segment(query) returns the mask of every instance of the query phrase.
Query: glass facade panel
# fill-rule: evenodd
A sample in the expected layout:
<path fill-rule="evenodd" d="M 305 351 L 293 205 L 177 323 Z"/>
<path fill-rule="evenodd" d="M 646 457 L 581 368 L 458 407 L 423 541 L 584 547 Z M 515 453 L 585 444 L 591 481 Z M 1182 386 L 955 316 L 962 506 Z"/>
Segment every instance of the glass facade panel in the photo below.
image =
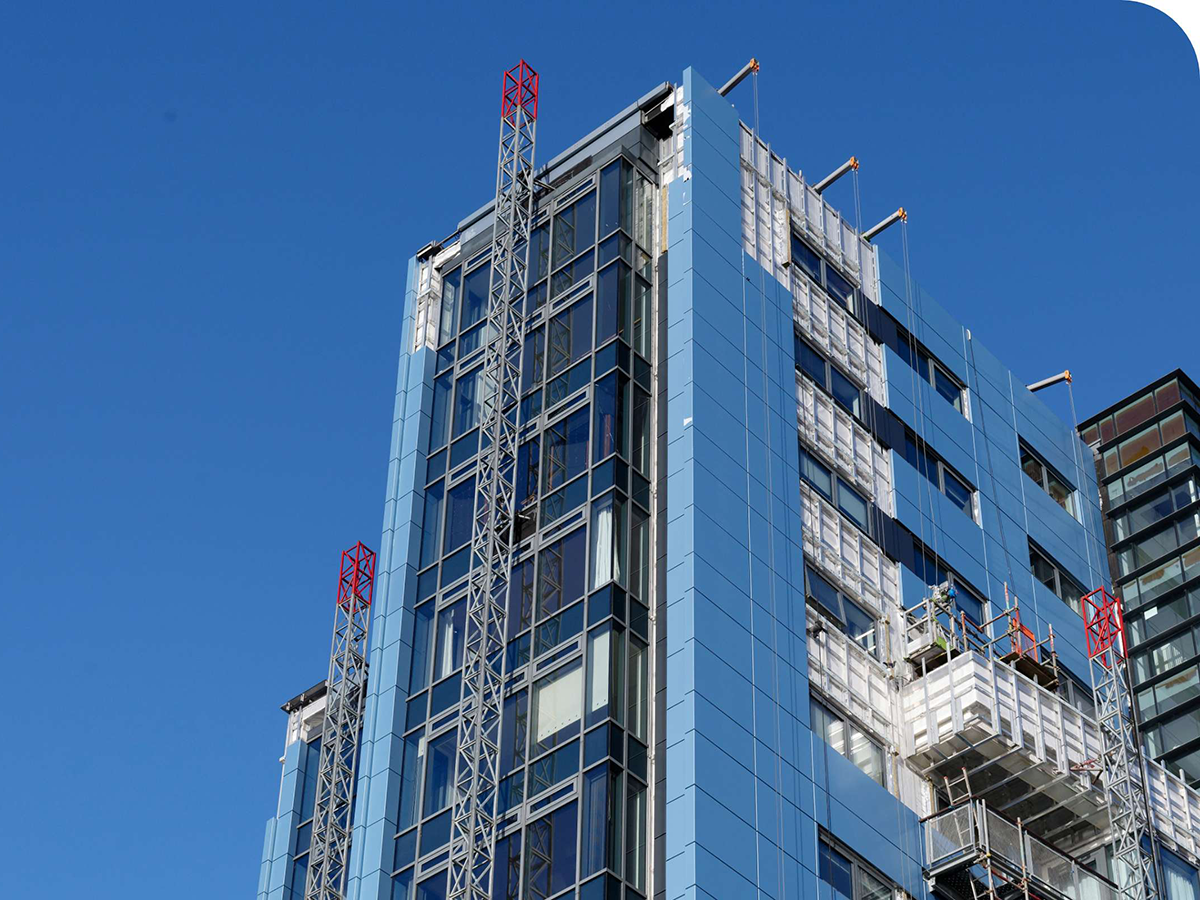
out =
<path fill-rule="evenodd" d="M 424 787 L 423 817 L 427 817 L 449 806 L 451 799 L 456 751 L 457 731 L 451 730 L 430 741 L 426 748 L 426 761 Z"/>
<path fill-rule="evenodd" d="M 539 580 L 537 614 L 539 620 L 564 608 L 583 596 L 585 579 L 585 555 L 586 543 L 585 530 L 581 528 L 544 548 L 539 555 Z"/>
<path fill-rule="evenodd" d="M 557 269 L 594 244 L 595 240 L 595 228 L 596 196 L 593 192 L 554 217 L 553 258 L 552 268 Z"/>
<path fill-rule="evenodd" d="M 573 802 L 529 824 L 526 835 L 525 860 L 525 900 L 544 900 L 564 890 L 576 882 L 577 803 Z"/>

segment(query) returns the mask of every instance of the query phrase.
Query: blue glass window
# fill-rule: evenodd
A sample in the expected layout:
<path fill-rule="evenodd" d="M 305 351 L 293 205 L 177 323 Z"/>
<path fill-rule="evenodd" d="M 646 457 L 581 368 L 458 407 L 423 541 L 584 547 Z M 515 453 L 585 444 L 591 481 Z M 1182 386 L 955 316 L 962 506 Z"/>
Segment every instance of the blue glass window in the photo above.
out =
<path fill-rule="evenodd" d="M 869 521 L 867 501 L 859 495 L 857 491 L 851 488 L 843 479 L 839 478 L 837 500 L 838 508 L 852 520 L 863 531 L 869 532 Z"/>
<path fill-rule="evenodd" d="M 456 334 L 455 328 L 461 281 L 461 269 L 456 269 L 443 277 L 442 300 L 440 315 L 438 345 L 444 344 Z"/>
<path fill-rule="evenodd" d="M 584 594 L 586 566 L 585 561 L 586 541 L 585 530 L 580 528 L 540 551 L 539 562 L 538 616 L 539 620 L 569 605 Z"/>
<path fill-rule="evenodd" d="M 596 437 L 594 444 L 594 462 L 599 462 L 614 452 L 628 457 L 629 379 L 622 373 L 614 372 L 596 382 L 595 393 Z"/>
<path fill-rule="evenodd" d="M 429 816 L 448 806 L 450 802 L 454 773 L 457 733 L 454 729 L 439 736 L 428 743 L 426 749 L 426 770 L 424 788 L 423 816 Z"/>
<path fill-rule="evenodd" d="M 444 495 L 444 481 L 440 480 L 426 488 L 424 506 L 419 568 L 423 569 L 437 560 L 440 556 L 441 514 Z"/>
<path fill-rule="evenodd" d="M 506 622 L 507 637 L 510 639 L 532 624 L 533 602 L 535 591 L 535 559 L 531 557 L 514 566 L 509 586 Z"/>
<path fill-rule="evenodd" d="M 524 866 L 525 880 L 525 899 L 530 900 L 544 900 L 564 890 L 575 882 L 577 830 L 577 802 L 573 802 L 528 825 Z"/>
<path fill-rule="evenodd" d="M 461 321 L 461 329 L 466 330 L 484 318 L 487 308 L 491 267 L 490 263 L 477 268 L 468 274 L 464 279 Z"/>
<path fill-rule="evenodd" d="M 591 247 L 595 240 L 596 196 L 593 192 L 554 217 L 554 225 L 553 268 L 557 268 Z"/>
<path fill-rule="evenodd" d="M 587 448 L 590 410 L 585 407 L 557 421 L 546 429 L 543 436 L 544 449 L 543 478 L 544 492 L 550 492 L 583 473 L 587 467 Z"/>
<path fill-rule="evenodd" d="M 529 259 L 528 280 L 530 284 L 539 281 L 549 273 L 549 236 L 548 225 L 543 224 L 531 232 Z"/>
<path fill-rule="evenodd" d="M 427 686 L 429 675 L 429 667 L 434 610 L 434 603 L 430 601 L 416 608 L 415 615 L 410 686 L 409 694 L 413 694 L 422 690 Z"/>
<path fill-rule="evenodd" d="M 629 313 L 629 298 L 632 270 L 622 261 L 603 269 L 598 276 L 597 293 L 597 309 L 596 342 L 598 346 L 616 334 L 626 338 Z"/>
<path fill-rule="evenodd" d="M 484 368 L 480 367 L 460 377 L 457 382 L 452 437 L 456 438 L 477 425 L 481 408 L 481 397 Z"/>
<path fill-rule="evenodd" d="M 574 303 L 567 309 L 557 314 L 550 320 L 548 328 L 548 355 L 547 377 L 553 377 L 568 368 L 591 350 L 592 330 L 592 308 L 591 295 Z"/>
<path fill-rule="evenodd" d="M 845 856 L 822 841 L 819 848 L 819 877 L 833 888 L 834 896 L 840 900 L 853 900 L 853 873 L 851 861 Z"/>
<path fill-rule="evenodd" d="M 447 872 L 443 871 L 421 882 L 418 886 L 416 900 L 446 900 L 447 894 Z"/>
<path fill-rule="evenodd" d="M 447 677 L 461 666 L 465 633 L 465 619 L 466 603 L 465 599 L 439 610 L 437 618 L 436 650 L 434 664 L 434 681 Z"/>
<path fill-rule="evenodd" d="M 470 540 L 473 526 L 475 494 L 475 479 L 472 477 L 450 489 L 448 497 L 445 528 L 444 547 L 447 553 L 452 552 Z"/>
<path fill-rule="evenodd" d="M 435 450 L 447 442 L 450 417 L 451 398 L 454 381 L 453 371 L 448 371 L 436 379 L 434 383 L 434 393 L 431 417 L 431 425 L 429 450 Z"/>
<path fill-rule="evenodd" d="M 861 394 L 858 387 L 836 369 L 831 367 L 830 372 L 830 392 L 836 402 L 853 415 L 860 415 Z"/>
<path fill-rule="evenodd" d="M 821 283 L 821 260 L 818 254 L 801 241 L 793 236 L 791 243 L 791 252 L 792 262 L 799 265 L 807 275 L 819 284 Z"/>

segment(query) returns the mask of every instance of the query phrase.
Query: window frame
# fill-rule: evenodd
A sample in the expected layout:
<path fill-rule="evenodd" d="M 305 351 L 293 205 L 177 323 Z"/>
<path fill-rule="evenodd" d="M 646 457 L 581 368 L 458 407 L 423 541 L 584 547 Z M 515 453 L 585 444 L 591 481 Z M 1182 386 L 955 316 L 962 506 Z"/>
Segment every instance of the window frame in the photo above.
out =
<path fill-rule="evenodd" d="M 812 603 L 827 614 L 827 618 L 852 641 L 876 660 L 880 662 L 880 616 L 875 614 L 863 604 L 840 588 L 827 576 L 818 570 L 810 560 L 804 559 L 804 583 L 806 600 Z M 870 649 L 863 645 L 859 638 L 850 632 L 850 618 L 846 612 L 847 604 L 872 622 L 872 636 Z M 830 609 L 828 604 L 810 588 L 811 581 L 814 577 L 824 583 L 834 592 L 838 609 Z"/>
<path fill-rule="evenodd" d="M 819 708 L 833 722 L 841 725 L 842 733 L 842 744 L 845 752 L 837 750 L 827 737 L 828 731 L 819 731 L 812 727 L 813 734 L 829 745 L 830 749 L 847 759 L 867 777 L 887 790 L 887 756 L 884 743 L 850 716 L 842 712 L 828 697 L 816 690 L 810 688 L 810 724 L 815 725 L 812 720 L 813 708 Z M 874 758 L 879 762 L 879 779 L 856 763 L 849 752 L 852 737 L 859 737 L 877 751 Z"/>
<path fill-rule="evenodd" d="M 794 368 L 805 375 L 832 400 L 835 405 L 862 423 L 866 391 L 850 376 L 832 363 L 828 357 L 814 346 L 810 340 L 798 330 L 794 329 Z M 857 392 L 856 408 L 847 406 L 833 389 L 833 375 L 835 373 Z M 800 355 L 800 347 L 807 348 L 823 365 L 824 372 L 819 382 L 814 372 L 802 365 Z"/>
<path fill-rule="evenodd" d="M 1050 590 L 1071 609 L 1082 617 L 1082 612 L 1079 606 L 1079 600 L 1087 593 L 1087 589 L 1075 579 L 1073 575 L 1068 571 L 1049 554 L 1031 539 L 1029 539 L 1030 568 L 1032 577 Z M 1035 557 L 1040 557 L 1054 572 L 1055 586 L 1049 585 L 1037 575 L 1033 566 Z M 1071 600 L 1064 597 L 1062 592 L 1064 583 L 1078 591 Z"/>
<path fill-rule="evenodd" d="M 835 304 L 846 310 L 857 318 L 861 319 L 862 295 L 861 287 L 800 234 L 793 229 L 790 234 L 788 268 L 793 261 L 798 263 L 800 272 Z M 807 265 L 798 261 L 794 249 L 798 243 L 816 258 L 816 273 Z M 842 296 L 840 286 L 837 291 L 830 289 L 828 274 L 831 272 L 850 287 L 847 296 Z"/>
<path fill-rule="evenodd" d="M 897 886 L 894 882 L 823 828 L 818 829 L 818 855 L 817 878 L 831 887 L 831 893 L 836 891 L 832 883 L 820 876 L 820 860 L 827 851 L 835 852 L 848 861 L 851 867 L 852 897 L 848 900 L 873 900 L 864 890 L 861 875 L 865 874 L 885 887 L 891 896 L 895 896 Z"/>
<path fill-rule="evenodd" d="M 915 376 L 924 381 L 930 388 L 931 392 L 942 398 L 958 412 L 969 420 L 967 395 L 969 390 L 958 376 L 932 353 L 901 324 L 889 316 L 890 321 L 895 330 L 895 344 L 888 344 L 898 357 L 911 369 Z M 940 373 L 958 392 L 956 400 L 952 400 L 941 391 L 937 377 Z"/>
<path fill-rule="evenodd" d="M 904 451 L 898 454 L 907 462 L 940 493 L 977 525 L 981 527 L 978 501 L 978 488 L 934 452 L 929 449 L 928 442 L 918 436 L 910 429 L 905 427 Z M 969 511 L 958 504 L 945 488 L 947 475 L 967 488 Z M 936 474 L 936 480 L 929 475 L 932 469 Z"/>
<path fill-rule="evenodd" d="M 875 517 L 873 513 L 875 506 L 873 499 L 864 495 L 856 486 L 850 484 L 844 475 L 834 469 L 819 458 L 804 442 L 800 440 L 800 474 L 803 481 L 830 503 L 849 521 L 869 538 L 873 536 L 874 526 L 873 521 Z M 841 499 L 843 493 L 849 493 L 853 498 L 862 502 L 865 512 L 865 522 L 859 522 L 851 513 L 846 510 Z M 830 489 L 827 491 L 806 472 L 807 464 L 818 467 L 829 476 Z"/>
<path fill-rule="evenodd" d="M 1018 436 L 1018 462 L 1025 475 L 1042 489 L 1061 508 L 1078 521 L 1078 505 L 1077 498 L 1078 490 L 1071 481 L 1064 477 L 1056 468 L 1052 466 L 1022 438 Z M 1050 482 L 1052 477 L 1068 490 L 1067 503 L 1059 502 L 1050 491 Z M 1040 469 L 1041 479 L 1035 479 L 1027 468 L 1027 459 L 1038 464 Z"/>

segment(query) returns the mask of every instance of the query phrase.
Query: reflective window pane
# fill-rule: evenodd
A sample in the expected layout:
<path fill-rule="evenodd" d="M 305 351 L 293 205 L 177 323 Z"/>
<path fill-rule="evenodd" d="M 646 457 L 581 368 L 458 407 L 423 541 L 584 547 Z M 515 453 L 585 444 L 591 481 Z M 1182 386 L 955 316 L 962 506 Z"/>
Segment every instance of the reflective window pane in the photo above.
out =
<path fill-rule="evenodd" d="M 1152 395 L 1148 394 L 1143 397 L 1129 404 L 1116 412 L 1114 417 L 1118 434 L 1123 434 L 1146 421 L 1155 414 L 1155 403 Z"/>
<path fill-rule="evenodd" d="M 460 329 L 465 330 L 482 320 L 486 313 L 490 282 L 491 267 L 489 263 L 475 269 L 466 275 L 463 286 L 462 295 L 462 310 L 460 318 Z"/>
<path fill-rule="evenodd" d="M 850 487 L 843 479 L 839 478 L 837 499 L 839 509 L 849 517 L 861 529 L 869 533 L 869 518 L 867 501 L 859 495 L 857 491 Z"/>
<path fill-rule="evenodd" d="M 554 217 L 553 256 L 553 269 L 557 268 L 578 254 L 589 248 L 595 242 L 595 228 L 596 196 L 594 192 Z"/>
<path fill-rule="evenodd" d="M 861 399 L 860 393 L 856 385 L 835 368 L 830 367 L 830 392 L 836 402 L 853 415 L 859 415 Z"/>
<path fill-rule="evenodd" d="M 525 900 L 543 900 L 565 889 L 575 882 L 576 871 L 577 817 L 577 802 L 573 802 L 532 823 L 527 827 L 524 868 Z"/>
<path fill-rule="evenodd" d="M 423 816 L 428 816 L 450 805 L 456 750 L 457 731 L 451 730 L 428 742 L 425 752 L 426 760 L 424 788 Z"/>
<path fill-rule="evenodd" d="M 968 516 L 973 516 L 972 493 L 971 489 L 947 470 L 943 470 L 944 490 L 945 495 L 961 510 Z"/>
<path fill-rule="evenodd" d="M 580 528 L 545 548 L 539 553 L 539 582 L 538 615 L 539 620 L 569 605 L 584 594 L 585 572 L 585 530 Z"/>
<path fill-rule="evenodd" d="M 437 617 L 437 632 L 434 675 L 435 680 L 447 677 L 455 671 L 462 663 L 466 602 L 462 600 L 439 611 Z"/>
<path fill-rule="evenodd" d="M 536 682 L 532 691 L 532 703 L 534 756 L 569 740 L 579 732 L 582 712 L 582 700 L 583 672 L 581 659 Z"/>
<path fill-rule="evenodd" d="M 961 411 L 962 401 L 962 392 L 957 383 L 943 370 L 939 367 L 934 367 L 933 373 L 934 377 L 934 386 L 938 394 L 951 403 L 957 410 Z"/>

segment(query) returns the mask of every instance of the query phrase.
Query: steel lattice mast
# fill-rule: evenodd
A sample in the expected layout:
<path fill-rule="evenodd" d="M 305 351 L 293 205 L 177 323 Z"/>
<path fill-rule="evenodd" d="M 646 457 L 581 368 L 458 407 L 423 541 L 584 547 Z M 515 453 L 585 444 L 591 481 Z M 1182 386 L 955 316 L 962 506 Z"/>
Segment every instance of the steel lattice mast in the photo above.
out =
<path fill-rule="evenodd" d="M 462 693 L 463 700 L 457 752 L 450 857 L 450 900 L 490 900 L 496 835 L 496 795 L 499 772 L 499 733 L 502 702 L 505 606 L 511 571 L 517 444 L 516 420 L 523 335 L 522 303 L 524 298 L 533 205 L 534 158 L 539 76 L 524 60 L 503 75 L 502 99 L 489 297 L 486 317 L 488 338 L 481 387 L 481 448 L 472 536 L 472 559 L 466 615 Z"/>
<path fill-rule="evenodd" d="M 1082 597 L 1082 610 L 1086 629 L 1088 654 L 1102 744 L 1102 766 L 1109 811 L 1114 861 L 1113 874 L 1127 900 L 1157 900 L 1159 895 L 1155 862 L 1149 839 L 1149 817 L 1143 760 L 1132 712 L 1125 653 L 1122 610 L 1120 600 L 1101 588 Z"/>
<path fill-rule="evenodd" d="M 350 850 L 352 810 L 367 678 L 367 638 L 377 555 L 360 542 L 342 553 L 327 688 L 305 895 L 305 900 L 343 900 Z"/>

